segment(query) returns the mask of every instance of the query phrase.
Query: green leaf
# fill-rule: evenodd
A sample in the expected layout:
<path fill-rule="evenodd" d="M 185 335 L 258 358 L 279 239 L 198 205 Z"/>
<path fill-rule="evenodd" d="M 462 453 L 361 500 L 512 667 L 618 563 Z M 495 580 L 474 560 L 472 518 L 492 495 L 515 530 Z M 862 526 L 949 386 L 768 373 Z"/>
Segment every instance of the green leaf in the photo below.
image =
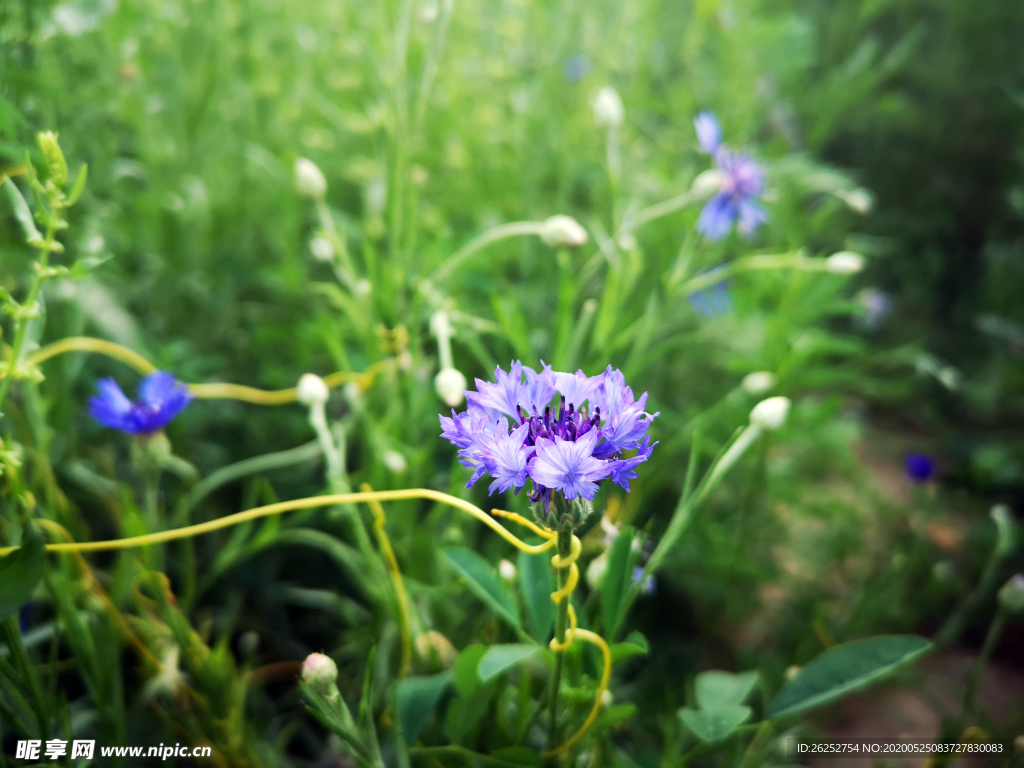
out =
<path fill-rule="evenodd" d="M 43 242 L 43 238 L 36 227 L 30 210 L 20 191 L 10 178 L 5 178 L 2 185 L 6 191 L 15 216 L 22 228 L 27 244 L 37 246 Z"/>
<path fill-rule="evenodd" d="M 480 686 L 480 681 L 477 672 L 481 660 L 486 653 L 487 647 L 481 644 L 474 644 L 462 650 L 453 665 L 454 681 L 459 694 L 463 696 L 468 696 Z"/>
<path fill-rule="evenodd" d="M 521 663 L 535 654 L 540 650 L 540 646 L 529 644 L 503 644 L 490 647 L 480 661 L 477 672 L 480 680 L 485 683 L 493 679 L 502 673 Z"/>
<path fill-rule="evenodd" d="M 541 756 L 536 752 L 524 747 L 506 747 L 495 751 L 492 755 L 493 758 L 509 766 L 521 766 L 536 767 L 538 768 L 543 765 Z"/>
<path fill-rule="evenodd" d="M 78 201 L 85 187 L 87 176 L 87 165 L 83 164 L 80 169 L 64 203 L 64 207 L 71 207 Z"/>
<path fill-rule="evenodd" d="M 623 642 L 615 644 L 611 648 L 612 658 L 614 662 L 624 659 L 639 655 L 647 656 L 649 649 L 649 645 L 647 640 L 644 635 L 637 631 L 632 631 Z"/>
<path fill-rule="evenodd" d="M 556 587 L 549 553 L 530 553 L 519 551 L 518 562 L 519 582 L 533 634 L 539 642 L 544 643 L 550 638 L 556 614 L 556 607 L 550 596 Z"/>
<path fill-rule="evenodd" d="M 601 584 L 602 614 L 606 636 L 613 639 L 623 617 L 625 599 L 631 579 L 635 559 L 631 550 L 636 530 L 626 526 L 612 544 L 608 554 L 608 564 Z"/>
<path fill-rule="evenodd" d="M 521 626 L 515 602 L 491 566 L 480 556 L 470 550 L 460 547 L 450 547 L 443 550 L 448 561 L 466 583 L 467 587 L 497 615 L 515 629 L 520 630 Z"/>
<path fill-rule="evenodd" d="M 407 744 L 414 744 L 445 690 L 452 681 L 453 673 L 449 670 L 432 676 L 410 677 L 396 682 L 396 700 L 402 734 Z"/>
<path fill-rule="evenodd" d="M 22 544 L 17 550 L 0 559 L 0 620 L 18 611 L 29 599 L 42 578 L 45 564 L 45 546 L 42 534 L 36 525 L 30 522 L 24 530 Z"/>
<path fill-rule="evenodd" d="M 595 723 L 595 727 L 600 728 L 607 728 L 623 720 L 631 718 L 637 712 L 637 706 L 633 703 L 625 703 L 621 704 L 615 704 L 603 710 Z"/>
<path fill-rule="evenodd" d="M 795 714 L 827 703 L 876 681 L 919 658 L 931 649 L 931 643 L 923 637 L 904 635 L 874 637 L 841 645 L 829 650 L 804 667 L 778 694 L 769 707 L 769 717 L 776 718 Z"/>
<path fill-rule="evenodd" d="M 751 711 L 749 707 L 742 705 L 728 705 L 712 708 L 697 710 L 682 707 L 678 712 L 678 716 L 687 727 L 701 740 L 705 742 L 712 742 L 719 741 L 725 738 L 737 727 L 749 718 Z"/>
<path fill-rule="evenodd" d="M 710 709 L 721 706 L 742 704 L 750 693 L 758 678 L 758 672 L 752 671 L 738 674 L 734 674 L 722 671 L 708 671 L 697 675 L 695 682 L 695 694 L 698 705 L 703 709 Z"/>

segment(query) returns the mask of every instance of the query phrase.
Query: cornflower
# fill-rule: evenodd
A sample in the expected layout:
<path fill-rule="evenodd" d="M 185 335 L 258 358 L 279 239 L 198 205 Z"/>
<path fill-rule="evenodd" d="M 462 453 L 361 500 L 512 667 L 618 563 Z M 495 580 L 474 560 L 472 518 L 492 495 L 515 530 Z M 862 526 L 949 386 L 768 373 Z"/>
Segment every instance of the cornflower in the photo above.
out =
<path fill-rule="evenodd" d="M 556 372 L 545 364 L 539 373 L 515 360 L 507 373 L 497 366 L 494 383 L 476 379 L 476 390 L 466 392 L 467 411 L 439 417 L 443 436 L 457 446 L 461 464 L 474 470 L 467 487 L 472 486 L 487 473 L 492 479 L 488 492 L 515 490 L 516 494 L 530 481 L 529 499 L 536 504 L 542 504 L 545 518 L 550 515 L 551 501 L 593 500 L 601 481 L 608 478 L 629 492 L 629 481 L 637 477 L 636 468 L 650 457 L 653 447 L 647 432 L 655 415 L 645 412 L 647 392 L 636 400 L 621 371 L 608 367 L 604 373 L 590 378 L 579 369 L 575 374 Z M 637 451 L 633 457 L 624 458 L 625 452 Z"/>
<path fill-rule="evenodd" d="M 97 385 L 98 396 L 89 398 L 89 412 L 101 425 L 133 434 L 149 434 L 159 431 L 182 411 L 193 398 L 186 385 L 167 372 L 157 371 L 146 376 L 140 383 L 136 400 L 130 401 L 116 382 L 111 378 L 101 379 Z"/>
<path fill-rule="evenodd" d="M 757 201 L 764 189 L 764 172 L 761 166 L 745 154 L 734 152 L 723 145 L 720 125 L 714 114 L 709 111 L 699 113 L 694 123 L 701 151 L 711 156 L 719 170 L 716 177 L 718 191 L 707 203 L 701 213 L 697 223 L 697 230 L 712 240 L 720 240 L 729 233 L 735 222 L 741 235 L 750 236 L 767 218 L 767 213 Z"/>

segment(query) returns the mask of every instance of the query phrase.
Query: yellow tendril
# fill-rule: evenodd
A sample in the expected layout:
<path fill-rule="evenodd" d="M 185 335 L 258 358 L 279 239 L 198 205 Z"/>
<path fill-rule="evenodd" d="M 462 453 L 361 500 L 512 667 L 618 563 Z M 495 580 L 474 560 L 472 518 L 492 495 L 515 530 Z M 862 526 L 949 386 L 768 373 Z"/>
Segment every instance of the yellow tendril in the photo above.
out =
<path fill-rule="evenodd" d="M 570 568 L 566 583 L 562 588 L 551 594 L 551 598 L 556 604 L 569 597 L 577 585 L 579 577 L 579 571 L 576 563 L 581 551 L 581 540 L 573 534 L 570 554 L 564 558 L 557 554 L 552 557 L 552 566 L 557 569 Z"/>
<path fill-rule="evenodd" d="M 115 343 L 100 339 L 85 337 L 69 337 L 44 346 L 26 358 L 26 365 L 36 365 L 63 353 L 75 351 L 99 353 L 120 361 L 128 365 L 141 374 L 151 373 L 158 368 L 141 355 L 134 351 Z"/>
<path fill-rule="evenodd" d="M 580 739 L 591 727 L 599 714 L 604 693 L 608 687 L 612 665 L 611 651 L 607 643 L 600 635 L 584 629 L 574 629 L 573 634 L 580 639 L 598 646 L 602 652 L 604 665 L 601 679 L 596 694 L 596 700 L 585 722 L 571 737 L 557 747 L 542 753 L 544 757 L 554 756 L 568 749 Z M 569 615 L 574 618 L 574 613 Z"/>
<path fill-rule="evenodd" d="M 409 602 L 407 593 L 399 566 L 385 529 L 386 516 L 378 499 L 370 499 L 368 504 L 374 517 L 374 530 L 382 553 L 387 563 L 398 603 L 400 618 L 400 628 L 402 640 L 401 658 L 399 678 L 407 677 L 411 669 L 412 643 Z M 366 482 L 359 487 L 361 491 L 369 493 L 373 490 Z"/>
<path fill-rule="evenodd" d="M 549 644 L 549 648 L 554 652 L 563 652 L 568 650 L 573 644 L 574 638 L 577 631 L 577 617 L 574 608 L 570 603 L 567 607 L 570 626 L 567 632 L 565 641 L 561 643 L 558 642 L 557 638 L 553 637 Z"/>
<path fill-rule="evenodd" d="M 194 525 L 138 536 L 112 540 L 91 542 L 73 542 L 62 544 L 47 544 L 47 551 L 106 551 L 133 548 L 193 537 L 257 519 L 296 510 L 335 505 L 364 503 L 372 500 L 389 501 L 416 499 L 427 499 L 452 506 L 475 517 L 497 533 L 512 545 L 525 552 L 538 553 L 550 549 L 555 543 L 555 538 L 539 545 L 529 545 L 519 539 L 479 508 L 467 501 L 432 489 L 401 489 L 397 490 L 334 494 L 305 498 L 266 505 Z M 0 555 L 10 554 L 16 547 L 0 548 Z"/>
<path fill-rule="evenodd" d="M 492 509 L 491 514 L 495 516 L 506 518 L 530 530 L 545 539 L 553 539 L 557 538 L 557 532 L 542 528 L 535 523 L 517 513 L 496 509 Z"/>

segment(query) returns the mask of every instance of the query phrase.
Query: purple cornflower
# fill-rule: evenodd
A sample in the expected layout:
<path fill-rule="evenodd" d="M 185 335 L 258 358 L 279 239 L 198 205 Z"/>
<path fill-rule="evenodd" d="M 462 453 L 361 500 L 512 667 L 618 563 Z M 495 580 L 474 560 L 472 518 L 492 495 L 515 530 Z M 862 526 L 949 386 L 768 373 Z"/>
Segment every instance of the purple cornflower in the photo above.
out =
<path fill-rule="evenodd" d="M 467 392 L 467 412 L 439 417 L 443 436 L 459 448 L 460 463 L 474 470 L 467 488 L 489 473 L 493 480 L 488 491 L 518 490 L 532 480 L 531 502 L 543 502 L 547 511 L 554 493 L 559 492 L 567 499 L 593 499 L 601 480 L 609 477 L 628 492 L 630 480 L 637 477 L 636 467 L 648 459 L 655 444 L 646 433 L 655 415 L 645 412 L 647 393 L 635 399 L 621 372 L 609 366 L 603 374 L 591 377 L 578 370 L 575 374 L 555 372 L 545 364 L 539 373 L 515 360 L 508 373 L 497 367 L 493 383 L 476 379 L 477 390 Z M 638 451 L 632 458 L 621 458 L 626 451 Z"/>
<path fill-rule="evenodd" d="M 704 207 L 697 222 L 697 230 L 712 240 L 720 240 L 728 234 L 735 222 L 741 235 L 750 236 L 767 218 L 767 213 L 757 201 L 764 189 L 764 172 L 761 166 L 747 155 L 734 152 L 723 145 L 720 125 L 713 113 L 704 110 L 694 121 L 700 150 L 713 158 L 721 177 L 719 190 Z"/>
<path fill-rule="evenodd" d="M 905 456 L 905 469 L 906 475 L 913 483 L 920 484 L 926 483 L 933 477 L 935 470 L 935 466 L 933 460 L 925 455 L 912 453 Z"/>
<path fill-rule="evenodd" d="M 649 574 L 643 581 L 641 589 L 642 594 L 647 595 L 653 595 L 656 590 L 655 576 Z M 639 583 L 643 576 L 643 568 L 640 566 L 635 566 L 630 580 L 633 586 Z"/>
<path fill-rule="evenodd" d="M 140 383 L 136 400 L 130 401 L 112 378 L 101 379 L 97 385 L 98 395 L 89 399 L 89 412 L 101 425 L 133 434 L 149 434 L 160 430 L 180 413 L 192 399 L 186 384 L 179 382 L 172 374 L 162 371 L 156 371 L 146 376 Z"/>

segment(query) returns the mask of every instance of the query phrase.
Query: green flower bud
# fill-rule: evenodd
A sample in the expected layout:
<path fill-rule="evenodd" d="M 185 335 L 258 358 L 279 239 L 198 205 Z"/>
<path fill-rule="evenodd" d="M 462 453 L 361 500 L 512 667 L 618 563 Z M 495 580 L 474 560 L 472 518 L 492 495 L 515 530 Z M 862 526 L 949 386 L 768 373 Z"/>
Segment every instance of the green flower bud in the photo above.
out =
<path fill-rule="evenodd" d="M 999 603 L 1002 608 L 1009 613 L 1017 613 L 1024 612 L 1024 573 L 1018 573 L 1009 580 L 1004 585 L 999 591 L 998 596 Z"/>
<path fill-rule="evenodd" d="M 63 186 L 67 179 L 68 168 L 62 151 L 58 143 L 58 136 L 50 131 L 38 133 L 37 141 L 46 163 L 48 179 L 58 186 Z"/>
<path fill-rule="evenodd" d="M 324 654 L 315 653 L 309 655 L 305 660 L 302 667 L 301 679 L 311 689 L 326 698 L 330 699 L 339 695 L 336 683 L 337 683 L 338 670 L 334 661 Z"/>

